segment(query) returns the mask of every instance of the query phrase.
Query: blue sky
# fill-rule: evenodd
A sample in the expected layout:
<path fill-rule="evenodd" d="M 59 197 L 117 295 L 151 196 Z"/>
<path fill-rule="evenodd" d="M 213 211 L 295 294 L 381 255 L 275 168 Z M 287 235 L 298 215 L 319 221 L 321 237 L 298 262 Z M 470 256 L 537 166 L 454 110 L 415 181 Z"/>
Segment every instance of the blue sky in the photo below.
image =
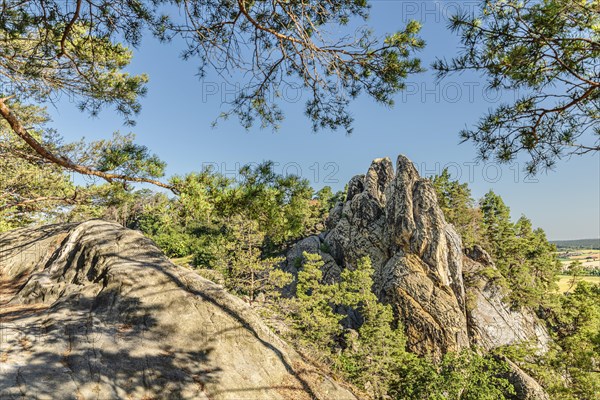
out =
<path fill-rule="evenodd" d="M 437 85 L 432 70 L 408 79 L 407 91 L 398 95 L 394 108 L 382 107 L 363 95 L 350 108 L 355 119 L 353 135 L 347 136 L 343 131 L 314 133 L 302 110 L 306 96 L 290 88 L 283 106 L 286 118 L 278 132 L 256 128 L 246 131 L 233 118 L 212 129 L 211 122 L 227 107 L 223 102 L 241 81 L 226 82 L 212 71 L 201 81 L 196 75 L 198 65 L 193 60 L 183 61 L 179 59 L 181 43 L 161 44 L 148 37 L 136 51 L 130 71 L 149 73 L 148 95 L 142 99 L 143 108 L 134 128 L 122 126 L 122 119 L 108 111 L 93 119 L 79 112 L 64 98 L 56 109 L 50 109 L 56 128 L 69 140 L 105 138 L 115 131 L 136 133 L 138 142 L 146 145 L 168 163 L 168 174 L 181 174 L 200 169 L 209 162 L 224 173 L 231 174 L 237 167 L 249 162 L 276 161 L 280 172 L 297 173 L 310 180 L 315 189 L 327 185 L 340 189 L 354 175 L 365 172 L 373 158 L 388 156 L 394 160 L 399 153 L 410 157 L 424 175 L 438 173 L 447 165 L 461 181 L 469 183 L 477 199 L 490 189 L 500 194 L 511 208 L 514 219 L 524 213 L 552 239 L 567 239 L 600 237 L 600 155 L 573 158 L 559 162 L 556 170 L 528 179 L 522 171 L 522 159 L 513 165 L 473 164 L 476 154 L 472 143 L 459 144 L 458 131 L 476 122 L 482 113 L 500 103 L 499 95 L 485 91 L 485 83 L 478 75 L 464 74 L 445 79 Z M 422 35 L 427 43 L 426 49 L 419 54 L 427 68 L 436 57 L 451 56 L 458 50 L 458 40 L 446 28 L 446 17 L 459 7 L 474 7 L 477 2 L 468 1 L 452 2 L 375 0 L 368 23 L 380 34 L 392 32 L 402 27 L 410 17 L 423 21 Z M 507 93 L 503 99 L 509 99 L 515 94 Z"/>

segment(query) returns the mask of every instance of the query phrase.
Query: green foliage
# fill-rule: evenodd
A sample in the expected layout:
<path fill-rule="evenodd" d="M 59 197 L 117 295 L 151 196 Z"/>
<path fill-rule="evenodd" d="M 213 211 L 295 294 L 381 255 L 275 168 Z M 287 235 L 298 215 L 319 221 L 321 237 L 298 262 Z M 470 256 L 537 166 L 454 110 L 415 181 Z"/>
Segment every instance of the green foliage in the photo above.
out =
<path fill-rule="evenodd" d="M 551 241 L 559 250 L 568 249 L 593 249 L 600 250 L 600 238 L 595 239 L 587 239 L 573 240 Z"/>
<path fill-rule="evenodd" d="M 215 268 L 215 262 L 223 257 L 224 245 L 232 238 L 231 233 L 235 227 L 233 221 L 241 215 L 256 224 L 264 240 L 259 246 L 264 255 L 277 255 L 288 243 L 310 234 L 318 233 L 324 228 L 323 223 L 328 213 L 328 207 L 340 196 L 331 194 L 327 187 L 313 198 L 313 190 L 307 181 L 294 176 L 284 176 L 273 171 L 273 162 L 267 162 L 255 167 L 247 166 L 241 169 L 239 182 L 208 170 L 171 178 L 171 183 L 179 191 L 179 196 L 170 198 L 164 194 L 141 190 L 133 191 L 130 187 L 116 184 L 110 185 L 91 186 L 86 189 L 89 201 L 71 210 L 68 219 L 79 220 L 92 217 L 112 220 L 131 228 L 140 230 L 150 237 L 171 257 L 193 256 L 195 265 L 207 268 Z"/>
<path fill-rule="evenodd" d="M 341 191 L 335 192 L 334 194 L 330 186 L 326 186 L 316 192 L 316 193 L 313 199 L 312 206 L 312 215 L 313 227 L 310 233 L 317 233 L 323 231 L 325 228 L 325 224 L 331 210 L 337 203 L 345 200 L 345 193 Z"/>
<path fill-rule="evenodd" d="M 364 320 L 358 331 L 358 335 L 346 335 L 346 348 L 339 354 L 337 362 L 345 377 L 368 392 L 373 398 L 383 398 L 389 393 L 391 384 L 397 379 L 395 370 L 398 364 L 402 363 L 407 355 L 405 350 L 406 340 L 401 326 L 396 326 L 391 306 L 380 303 L 376 296 L 371 290 L 373 283 L 372 276 L 374 271 L 371 266 L 370 259 L 365 257 L 359 261 L 355 270 L 345 269 L 342 273 L 339 288 L 339 299 L 343 305 L 355 308 Z"/>
<path fill-rule="evenodd" d="M 550 350 L 544 354 L 537 353 L 535 348 L 524 347 L 504 349 L 503 352 L 515 360 L 544 386 L 552 398 L 558 398 L 568 400 L 582 400 L 595 399 L 600 391 L 600 373 L 598 369 L 600 357 L 600 286 L 583 281 L 578 283 L 574 290 L 564 295 L 556 293 L 554 301 L 545 311 L 547 321 L 554 341 L 550 345 Z"/>
<path fill-rule="evenodd" d="M 342 333 L 342 326 L 340 325 L 343 315 L 335 313 L 332 306 L 336 295 L 336 284 L 323 284 L 321 268 L 324 264 L 319 254 L 312 254 L 303 252 L 304 261 L 301 269 L 298 273 L 296 287 L 296 297 L 292 299 L 290 304 L 292 311 L 288 316 L 290 323 L 299 334 L 303 344 L 325 355 L 330 355 L 337 337 Z"/>
<path fill-rule="evenodd" d="M 234 181 L 209 170 L 188 174 L 182 177 L 176 176 L 171 181 L 181 194 L 174 200 L 175 218 L 184 226 L 200 223 L 209 226 L 220 226 L 227 227 L 229 218 L 242 213 L 247 218 L 257 222 L 259 228 L 265 235 L 264 249 L 268 252 L 276 252 L 281 245 L 299 238 L 314 228 L 315 220 L 323 218 L 321 202 L 313 203 L 312 198 L 313 190 L 307 181 L 292 175 L 285 176 L 274 172 L 274 162 L 265 162 L 255 167 L 245 166 L 241 168 L 238 181 Z"/>
<path fill-rule="evenodd" d="M 143 203 L 154 196 L 146 190 L 134 195 L 126 185 L 117 182 L 98 186 L 93 184 L 77 185 L 73 182 L 73 177 L 58 165 L 50 162 L 35 151 L 13 133 L 5 121 L 0 121 L 0 130 L 0 216 L 4 230 L 29 224 L 35 221 L 39 223 L 68 220 L 80 220 L 86 218 L 104 218 L 117 221 L 127 226 L 135 225 L 132 218 L 140 213 Z M 46 125 L 49 119 L 44 109 L 33 106 L 26 106 L 16 103 L 12 105 L 13 111 L 29 128 L 29 132 L 39 144 L 53 152 L 66 155 L 76 163 L 115 173 L 123 173 L 133 176 L 150 178 L 162 175 L 164 164 L 155 155 L 151 155 L 145 147 L 133 144 L 133 135 L 121 135 L 117 133 L 109 140 L 102 140 L 86 144 L 82 142 L 64 144 L 61 137 Z"/>
<path fill-rule="evenodd" d="M 477 355 L 474 351 L 469 350 L 459 353 L 448 353 L 439 365 L 435 366 L 421 359 L 411 358 L 406 364 L 399 366 L 399 373 L 405 379 L 398 379 L 393 390 L 395 398 L 408 399 L 450 400 L 492 400 L 510 398 L 514 393 L 514 389 L 507 380 L 500 376 L 508 370 L 506 364 L 494 357 Z"/>
<path fill-rule="evenodd" d="M 501 197 L 491 190 L 480 200 L 480 206 L 483 216 L 482 223 L 484 230 L 485 245 L 494 259 L 497 263 L 497 267 L 506 274 L 508 270 L 509 253 L 514 249 L 515 231 L 510 219 L 510 210 L 505 204 Z"/>
<path fill-rule="evenodd" d="M 394 94 L 403 88 L 407 74 L 421 72 L 420 61 L 412 55 L 425 44 L 418 36 L 420 24 L 411 20 L 405 28 L 384 38 L 378 37 L 367 27 L 360 27 L 352 39 L 328 33 L 324 26 L 344 24 L 367 19 L 369 7 L 366 1 L 282 2 L 253 2 L 246 8 L 235 2 L 217 2 L 208 4 L 201 1 L 176 2 L 156 1 L 107 2 L 83 4 L 77 1 L 35 0 L 23 4 L 7 0 L 0 8 L 0 35 L 3 49 L 0 53 L 0 85 L 9 89 L 22 101 L 46 102 L 63 93 L 77 98 L 79 108 L 95 115 L 105 106 L 112 106 L 132 123 L 131 117 L 140 111 L 139 97 L 145 94 L 146 75 L 131 75 L 125 71 L 133 55 L 127 46 L 137 46 L 145 35 L 153 34 L 164 42 L 181 38 L 186 47 L 182 55 L 184 59 L 196 58 L 202 75 L 207 67 L 232 70 L 249 79 L 224 115 L 237 115 L 243 126 L 250 127 L 256 118 L 265 126 L 276 126 L 284 116 L 278 105 L 289 79 L 295 79 L 313 95 L 306 103 L 306 114 L 312 119 L 315 127 L 344 128 L 350 130 L 351 117 L 347 109 L 349 100 L 364 92 L 379 102 L 390 105 Z M 257 49 L 249 59 L 244 49 L 248 46 Z M 175 9 L 167 15 L 163 11 L 164 5 Z"/>
<path fill-rule="evenodd" d="M 484 0 L 477 12 L 465 11 L 451 18 L 450 28 L 459 34 L 464 52 L 450 61 L 439 60 L 433 64 L 440 77 L 467 70 L 477 70 L 486 74 L 491 89 L 517 89 L 522 96 L 511 104 L 503 104 L 492 110 L 480 120 L 474 129 L 462 130 L 461 138 L 474 141 L 483 160 L 493 157 L 504 162 L 512 161 L 519 153 L 525 153 L 529 158 L 526 169 L 533 174 L 540 168 L 551 168 L 562 155 L 594 153 L 600 150 L 600 129 L 597 124 L 600 87 L 597 68 L 600 57 L 600 17 L 597 0 Z"/>
<path fill-rule="evenodd" d="M 8 230 L 35 222 L 49 221 L 58 211 L 57 204 L 67 204 L 73 202 L 76 195 L 76 189 L 68 174 L 56 166 L 46 164 L 11 132 L 9 127 L 4 121 L 0 121 L 0 230 Z M 53 131 L 45 129 L 44 125 L 49 120 L 45 110 L 38 107 L 16 105 L 15 110 L 29 124 L 35 127 L 32 131 L 36 138 L 47 146 L 53 148 L 61 146 L 60 140 Z"/>
<path fill-rule="evenodd" d="M 300 333 L 302 341 L 305 346 L 314 348 L 317 352 L 327 355 L 331 352 L 337 337 L 342 333 L 340 322 L 343 316 L 334 312 L 332 306 L 336 295 L 335 284 L 322 284 L 323 273 L 321 269 L 323 262 L 319 254 L 311 254 L 304 252 L 303 256 L 305 260 L 298 274 L 296 286 L 296 296 L 292 301 L 292 312 L 289 317 L 293 327 Z"/>
<path fill-rule="evenodd" d="M 557 343 L 560 347 L 560 351 L 548 353 L 546 362 L 553 366 L 555 370 L 566 372 L 568 380 L 553 380 L 545 382 L 551 392 L 557 394 L 568 393 L 572 398 L 581 399 L 590 399 L 600 393 L 600 373 L 597 366 L 600 362 L 600 285 L 595 285 L 585 282 L 580 282 L 572 293 L 560 297 L 559 305 L 554 311 L 553 327 Z"/>
<path fill-rule="evenodd" d="M 461 236 L 465 247 L 470 247 L 476 244 L 481 244 L 482 240 L 480 230 L 482 214 L 480 210 L 474 207 L 474 202 L 471 196 L 471 192 L 466 182 L 462 184 L 457 181 L 451 179 L 448 169 L 444 169 L 441 175 L 435 176 L 431 179 L 433 185 L 436 191 L 438 203 L 442 210 L 447 221 L 453 225 Z"/>
<path fill-rule="evenodd" d="M 543 230 L 539 229 L 533 230 L 531 221 L 523 216 L 514 225 L 510 219 L 510 210 L 504 203 L 500 196 L 491 191 L 485 195 L 480 204 L 483 214 L 483 225 L 486 242 L 497 267 L 504 278 L 507 286 L 511 289 L 510 300 L 514 306 L 526 306 L 538 307 L 544 303 L 551 292 L 556 289 L 556 276 L 560 271 L 560 263 L 555 255 L 556 248 L 548 242 Z"/>
<path fill-rule="evenodd" d="M 294 175 L 282 175 L 274 172 L 274 163 L 269 161 L 254 167 L 248 166 L 242 167 L 240 174 L 241 180 L 235 198 L 235 208 L 244 210 L 248 217 L 257 220 L 264 231 L 269 241 L 275 246 L 302 236 L 314 223 L 311 219 L 311 203 L 313 191 L 306 179 L 302 179 Z"/>
<path fill-rule="evenodd" d="M 381 398 L 385 396 L 395 375 L 394 367 L 405 358 L 405 340 L 402 328 L 396 326 L 391 307 L 380 303 L 371 289 L 373 270 L 369 258 L 364 258 L 358 262 L 355 269 L 347 269 L 343 271 L 339 282 L 328 284 L 322 282 L 322 273 L 323 261 L 319 255 L 305 252 L 303 262 L 297 278 L 296 297 L 290 300 L 288 318 L 304 346 L 330 363 L 332 367 L 350 381 L 367 391 L 373 398 Z M 344 329 L 343 320 L 347 314 L 339 310 L 356 310 L 363 322 L 358 331 Z"/>
<path fill-rule="evenodd" d="M 350 133 L 352 119 L 348 109 L 349 102 L 362 92 L 387 105 L 392 105 L 392 96 L 402 89 L 408 74 L 421 72 L 420 61 L 412 55 L 425 44 L 418 36 L 420 25 L 412 20 L 404 29 L 384 38 L 376 37 L 368 27 L 360 27 L 351 38 L 327 33 L 323 26 L 330 24 L 346 24 L 357 19 L 367 19 L 369 7 L 365 1 L 281 2 L 244 2 L 163 1 L 83 2 L 79 0 L 32 0 L 25 3 L 9 0 L 0 4 L 0 113 L 14 137 L 2 144 L 7 152 L 20 155 L 25 147 L 29 161 L 36 158 L 37 166 L 27 168 L 48 168 L 41 175 L 54 177 L 67 170 L 110 182 L 146 182 L 175 191 L 173 187 L 155 179 L 163 176 L 165 164 L 144 146 L 134 143 L 132 135 L 116 135 L 111 139 L 88 144 L 80 143 L 60 146 L 37 132 L 37 127 L 30 129 L 32 120 L 23 115 L 24 105 L 55 103 L 59 96 L 66 95 L 82 110 L 96 117 L 103 108 L 113 108 L 131 125 L 141 108 L 139 98 L 145 94 L 148 77 L 144 74 L 133 75 L 127 72 L 133 53 L 128 46 L 137 46 L 144 35 L 153 34 L 164 42 L 182 38 L 187 47 L 182 55 L 184 59 L 197 57 L 201 76 L 207 66 L 223 70 L 235 70 L 248 79 L 224 116 L 235 114 L 246 129 L 258 118 L 263 126 L 277 127 L 284 116 L 278 104 L 291 78 L 312 93 L 306 104 L 306 112 L 316 128 L 346 129 Z M 267 237 L 277 245 L 293 238 L 303 229 L 307 210 L 300 198 L 310 191 L 300 179 L 278 176 L 275 181 L 259 183 L 262 204 L 253 200 L 249 202 L 275 214 L 277 205 L 286 207 L 277 215 L 251 216 L 267 226 Z M 54 194 L 27 200 L 27 204 L 72 204 L 72 197 Z M 243 170 L 242 175 L 250 180 L 264 171 Z M 63 182 L 57 182 L 58 191 L 68 190 Z M 290 201 L 276 197 L 287 196 L 289 191 L 294 192 Z M 178 12 L 164 14 L 164 5 Z M 255 49 L 249 59 L 246 50 L 249 46 Z M 3 222 L 3 229 L 16 225 Z M 255 208 L 250 212 L 261 213 L 263 209 Z M 241 193 L 240 202 L 250 193 Z M 12 197 L 25 197 L 16 191 Z"/>
<path fill-rule="evenodd" d="M 405 340 L 402 330 L 396 327 L 391 308 L 380 303 L 372 292 L 372 269 L 368 260 L 362 260 L 355 269 L 345 269 L 339 282 L 330 285 L 322 283 L 322 262 L 319 256 L 304 254 L 305 260 L 297 260 L 300 271 L 298 277 L 297 296 L 287 310 L 302 345 L 326 360 L 339 373 L 375 398 L 390 396 L 407 399 L 501 399 L 511 395 L 514 389 L 500 376 L 507 368 L 504 363 L 490 356 L 481 356 L 469 351 L 459 354 L 448 354 L 439 366 L 407 353 L 404 348 Z M 530 221 L 524 217 L 513 223 L 510 218 L 510 211 L 499 196 L 492 192 L 487 193 L 476 209 L 467 186 L 452 182 L 446 170 L 442 176 L 432 179 L 448 221 L 462 223 L 461 235 L 479 236 L 497 263 L 498 271 L 489 269 L 490 277 L 509 288 L 509 300 L 517 307 L 526 305 L 538 307 L 551 302 L 549 295 L 554 289 L 554 281 L 559 265 L 554 254 L 555 248 L 549 244 L 542 229 L 533 230 Z M 343 323 L 345 314 L 337 312 L 350 309 L 358 313 L 363 321 L 358 331 L 344 330 Z"/>
<path fill-rule="evenodd" d="M 370 398 L 379 399 L 395 398 L 408 400 L 435 399 L 443 400 L 454 399 L 503 399 L 515 391 L 501 375 L 507 368 L 504 363 L 494 358 L 481 356 L 471 351 L 447 355 L 439 366 L 424 358 L 420 358 L 405 350 L 406 339 L 402 327 L 397 325 L 390 305 L 381 304 L 372 290 L 373 283 L 372 276 L 374 271 L 368 258 L 361 259 L 354 269 L 344 269 L 338 283 L 330 284 L 322 283 L 322 261 L 319 255 L 304 253 L 304 262 L 298 274 L 297 297 L 290 300 L 287 310 L 289 318 L 302 344 L 327 362 L 335 371 L 367 393 Z M 345 315 L 335 310 L 355 310 L 363 321 L 357 331 L 342 328 Z"/>
<path fill-rule="evenodd" d="M 105 172 L 112 172 L 130 176 L 136 176 L 148 178 L 163 176 L 166 163 L 160 160 L 157 155 L 150 154 L 148 148 L 134 143 L 134 135 L 131 134 L 124 136 L 115 133 L 111 141 L 103 140 L 94 143 L 98 153 L 97 170 Z"/>
<path fill-rule="evenodd" d="M 145 7 L 138 3 L 123 3 L 118 7 L 112 4 L 102 12 L 96 7 L 81 7 L 77 18 L 73 17 L 74 2 L 30 2 L 21 7 L 10 1 L 0 6 L 0 35 L 2 39 L 2 51 L 0 55 L 2 75 L 0 79 L 5 95 L 16 95 L 21 102 L 34 101 L 46 102 L 58 95 L 66 93 L 77 99 L 79 108 L 95 114 L 105 105 L 111 105 L 127 118 L 139 111 L 138 96 L 144 94 L 147 77 L 143 75 L 131 75 L 123 71 L 131 60 L 132 52 L 117 41 L 117 36 L 125 32 L 131 37 L 139 35 L 140 23 L 144 18 L 143 11 Z M 11 88 L 11 93 L 6 93 L 6 88 Z"/>
<path fill-rule="evenodd" d="M 531 221 L 523 216 L 515 224 L 511 220 L 510 210 L 499 195 L 489 190 L 476 207 L 467 184 L 452 180 L 447 170 L 431 179 L 437 195 L 438 202 L 448 222 L 454 224 L 463 239 L 463 245 L 467 247 L 477 244 L 485 248 L 491 255 L 501 275 L 490 269 L 481 271 L 491 279 L 496 279 L 498 283 L 510 290 L 508 299 L 515 307 L 526 306 L 538 307 L 545 302 L 548 296 L 556 287 L 556 276 L 560 271 L 560 264 L 555 254 L 556 248 L 549 243 L 542 228 L 533 230 Z"/>
<path fill-rule="evenodd" d="M 262 257 L 261 246 L 264 240 L 264 235 L 258 229 L 258 224 L 241 216 L 234 216 L 229 223 L 230 234 L 225 246 L 225 252 L 224 257 L 216 262 L 216 268 L 224 277 L 225 286 L 231 291 L 239 295 L 246 296 L 251 303 L 255 301 L 257 295 L 262 293 L 269 298 L 274 298 L 279 296 L 278 290 L 290 283 L 292 279 L 292 275 L 276 268 L 284 259 L 280 257 Z"/>

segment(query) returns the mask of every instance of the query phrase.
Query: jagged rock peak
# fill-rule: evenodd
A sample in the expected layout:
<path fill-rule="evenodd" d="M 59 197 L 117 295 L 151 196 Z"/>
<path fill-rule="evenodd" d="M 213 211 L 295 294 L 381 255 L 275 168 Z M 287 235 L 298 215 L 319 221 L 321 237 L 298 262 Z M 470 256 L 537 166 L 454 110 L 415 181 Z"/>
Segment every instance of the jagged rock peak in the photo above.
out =
<path fill-rule="evenodd" d="M 373 161 L 365 174 L 353 177 L 348 184 L 347 198 L 332 209 L 327 224 L 328 232 L 302 240 L 288 254 L 288 270 L 295 272 L 296 261 L 302 254 L 300 250 L 313 249 L 322 255 L 325 262 L 327 279 L 335 279 L 344 268 L 352 268 L 360 257 L 369 256 L 375 269 L 374 290 L 381 300 L 391 304 L 406 328 L 409 348 L 416 353 L 432 355 L 438 358 L 448 351 L 458 351 L 474 344 L 487 350 L 500 346 L 525 341 L 536 341 L 544 351 L 550 338 L 542 325 L 530 310 L 513 311 L 503 301 L 501 292 L 495 283 L 486 281 L 476 272 L 484 268 L 495 268 L 489 255 L 477 245 L 472 249 L 464 249 L 461 238 L 452 225 L 447 222 L 438 204 L 434 187 L 428 179 L 421 178 L 413 163 L 403 155 L 397 157 L 395 172 L 390 158 L 380 158 Z M 469 286 L 464 281 L 465 275 L 469 280 Z"/>
<path fill-rule="evenodd" d="M 403 320 L 409 335 L 409 346 L 418 353 L 430 353 L 440 357 L 445 351 L 462 349 L 469 346 L 466 323 L 464 287 L 462 281 L 462 244 L 460 238 L 451 225 L 447 224 L 437 202 L 434 189 L 429 180 L 421 178 L 412 162 L 401 154 L 397 159 L 395 172 L 390 158 L 381 158 L 373 161 L 366 174 L 353 177 L 348 185 L 347 200 L 332 210 L 330 219 L 327 225 L 329 229 L 323 240 L 334 259 L 342 268 L 354 265 L 361 256 L 369 255 L 376 271 L 374 289 L 381 299 L 394 305 L 398 314 Z"/>
<path fill-rule="evenodd" d="M 380 158 L 373 161 L 364 179 L 364 189 L 381 204 L 386 204 L 386 189 L 393 180 L 394 176 L 393 164 L 389 158 Z"/>

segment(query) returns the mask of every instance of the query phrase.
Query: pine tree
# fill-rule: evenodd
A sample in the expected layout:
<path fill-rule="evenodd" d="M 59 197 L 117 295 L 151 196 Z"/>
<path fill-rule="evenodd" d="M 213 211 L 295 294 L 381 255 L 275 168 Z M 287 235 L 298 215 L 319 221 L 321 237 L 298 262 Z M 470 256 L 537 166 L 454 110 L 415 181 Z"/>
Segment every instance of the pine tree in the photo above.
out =
<path fill-rule="evenodd" d="M 483 224 L 485 241 L 484 245 L 496 262 L 499 268 L 505 275 L 510 263 L 510 256 L 511 252 L 514 248 L 514 240 L 515 234 L 513 226 L 510 219 L 510 210 L 505 204 L 501 197 L 490 190 L 479 203 L 483 214 Z"/>
<path fill-rule="evenodd" d="M 600 131 L 598 127 L 598 102 L 600 98 L 600 81 L 597 68 L 600 57 L 600 16 L 598 0 L 487 0 L 479 2 L 478 8 L 461 10 L 451 17 L 450 28 L 460 36 L 463 51 L 450 61 L 439 60 L 433 64 L 440 78 L 456 72 L 476 71 L 486 77 L 490 88 L 500 90 L 513 90 L 521 95 L 510 104 L 502 104 L 488 112 L 473 128 L 461 131 L 462 140 L 474 141 L 482 160 L 494 159 L 508 163 L 520 155 L 527 156 L 526 169 L 532 173 L 552 166 L 565 155 L 595 154 L 600 150 Z"/>
<path fill-rule="evenodd" d="M 304 344 L 317 350 L 326 355 L 331 353 L 336 340 L 342 332 L 341 321 L 343 316 L 334 312 L 332 307 L 336 294 L 336 285 L 322 283 L 323 274 L 321 269 L 324 264 L 320 255 L 303 252 L 304 261 L 297 277 L 296 296 L 292 301 L 293 312 L 289 316 L 293 326 L 301 335 L 301 339 Z"/>
<path fill-rule="evenodd" d="M 407 355 L 405 348 L 406 342 L 402 327 L 396 324 L 391 306 L 382 304 L 372 290 L 373 282 L 372 276 L 374 272 L 369 257 L 359 260 L 354 270 L 347 269 L 342 272 L 341 281 L 339 285 L 340 301 L 345 305 L 355 308 L 364 320 L 358 331 L 358 336 L 347 336 L 347 346 L 340 355 L 339 360 L 340 367 L 350 380 L 369 392 L 373 398 L 385 398 L 389 391 L 392 384 L 396 378 L 396 367 L 406 359 Z"/>
<path fill-rule="evenodd" d="M 279 289 L 288 284 L 292 278 L 290 274 L 276 268 L 284 258 L 262 257 L 261 246 L 264 240 L 264 234 L 259 231 L 257 223 L 243 216 L 236 216 L 231 219 L 230 226 L 231 233 L 228 241 L 225 245 L 227 252 L 226 257 L 220 268 L 224 276 L 227 288 L 241 295 L 247 296 L 250 303 L 254 302 L 260 293 L 270 298 L 279 296 Z"/>
<path fill-rule="evenodd" d="M 555 247 L 547 241 L 544 231 L 540 229 L 533 230 L 531 221 L 523 216 L 516 223 L 512 223 L 510 217 L 510 211 L 500 196 L 491 191 L 484 196 L 480 203 L 483 214 L 483 227 L 486 247 L 491 254 L 499 271 L 505 279 L 505 284 L 510 288 L 509 301 L 516 307 L 525 305 L 537 307 L 543 304 L 548 293 L 556 288 L 556 276 L 560 270 L 560 264 L 555 255 Z"/>
<path fill-rule="evenodd" d="M 339 3 L 332 0 L 314 3 L 262 2 L 260 7 L 245 8 L 242 2 L 165 2 L 161 1 L 83 2 L 79 0 L 32 0 L 25 3 L 5 1 L 0 4 L 0 116 L 15 137 L 45 162 L 69 171 L 113 182 L 145 182 L 176 191 L 174 187 L 156 179 L 161 177 L 147 170 L 118 171 L 110 167 L 111 163 L 94 165 L 71 158 L 69 154 L 40 141 L 19 113 L 19 104 L 55 104 L 55 99 L 64 94 L 74 101 L 79 109 L 96 117 L 104 108 L 112 108 L 130 124 L 141 109 L 139 98 L 147 92 L 148 75 L 128 73 L 127 68 L 134 56 L 130 48 L 138 46 L 143 38 L 153 34 L 161 41 L 182 39 L 184 46 L 183 59 L 196 58 L 202 76 L 206 68 L 233 69 L 247 80 L 223 117 L 235 114 L 246 129 L 258 120 L 262 126 L 277 127 L 284 117 L 280 105 L 282 87 L 294 78 L 311 93 L 304 108 L 315 129 L 324 128 L 351 130 L 352 118 L 348 109 L 348 103 L 362 91 L 385 105 L 393 105 L 393 95 L 404 89 L 407 75 L 423 71 L 419 60 L 412 55 L 425 44 L 418 36 L 421 24 L 411 20 L 402 29 L 383 38 L 376 37 L 370 29 L 359 28 L 357 40 L 328 34 L 322 27 L 331 24 L 345 24 L 367 18 L 369 6 L 365 1 Z M 137 159 L 140 155 L 140 147 L 130 146 L 110 155 Z M 249 59 L 245 51 L 248 45 L 256 50 Z M 175 12 L 166 14 L 162 10 L 166 4 Z"/>
<path fill-rule="evenodd" d="M 481 244 L 482 238 L 480 230 L 482 215 L 480 209 L 474 206 L 474 201 L 467 183 L 462 184 L 455 180 L 451 179 L 448 169 L 444 169 L 441 175 L 434 176 L 431 180 L 437 195 L 438 203 L 443 212 L 447 222 L 452 223 L 461 236 L 464 247 L 470 247 L 476 244 Z"/>

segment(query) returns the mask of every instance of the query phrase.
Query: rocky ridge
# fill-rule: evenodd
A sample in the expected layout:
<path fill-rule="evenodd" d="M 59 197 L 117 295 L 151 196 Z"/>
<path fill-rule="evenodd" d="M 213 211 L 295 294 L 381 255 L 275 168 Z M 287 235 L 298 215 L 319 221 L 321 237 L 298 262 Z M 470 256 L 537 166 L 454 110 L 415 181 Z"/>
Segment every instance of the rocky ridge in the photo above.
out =
<path fill-rule="evenodd" d="M 170 263 L 150 240 L 138 233 L 107 222 L 91 221 L 77 225 L 64 225 L 14 231 L 0 235 L 0 399 L 154 399 L 238 399 L 242 398 L 279 399 L 356 399 L 352 393 L 309 364 L 269 330 L 247 304 L 191 271 Z"/>

